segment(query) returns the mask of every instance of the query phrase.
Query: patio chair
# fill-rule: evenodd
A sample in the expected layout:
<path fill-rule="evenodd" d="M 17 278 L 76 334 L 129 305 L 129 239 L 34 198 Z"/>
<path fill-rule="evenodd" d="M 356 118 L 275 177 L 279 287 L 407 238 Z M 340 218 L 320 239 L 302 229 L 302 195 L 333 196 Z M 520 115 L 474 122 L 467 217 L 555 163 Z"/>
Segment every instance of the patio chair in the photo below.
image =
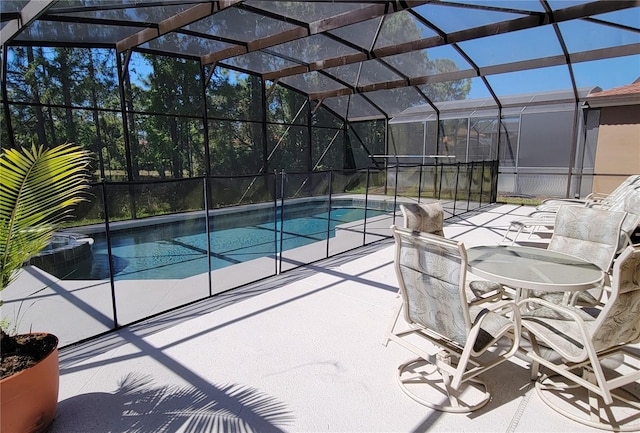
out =
<path fill-rule="evenodd" d="M 640 342 L 640 246 L 628 246 L 614 263 L 612 285 L 606 302 L 595 318 L 576 306 L 559 305 L 536 298 L 521 300 L 523 332 L 531 338 L 531 350 L 528 354 L 532 361 L 531 372 L 539 396 L 552 409 L 569 418 L 595 428 L 619 431 L 640 431 L 640 395 L 629 394 L 634 386 L 637 394 L 640 377 L 640 352 L 628 346 Z M 540 365 L 549 370 L 538 378 Z M 632 387 L 622 388 L 632 383 Z M 543 309 L 542 315 L 536 314 Z"/>
<path fill-rule="evenodd" d="M 597 193 L 591 193 L 582 199 L 574 199 L 570 198 L 564 199 L 547 199 L 542 201 L 541 205 L 537 206 L 537 210 L 557 210 L 557 207 L 561 205 L 575 205 L 592 206 L 595 204 L 607 206 L 609 204 L 614 203 L 624 196 L 630 188 L 634 188 L 640 185 L 640 175 L 632 175 L 628 177 L 609 194 Z"/>
<path fill-rule="evenodd" d="M 478 305 L 468 305 L 465 285 L 467 261 L 466 251 L 462 243 L 431 234 L 413 231 L 393 226 L 392 230 L 396 245 L 395 268 L 402 299 L 401 309 L 404 313 L 405 324 L 394 319 L 384 344 L 394 341 L 418 356 L 398 367 L 398 380 L 402 390 L 411 398 L 424 405 L 437 410 L 456 413 L 469 412 L 480 408 L 488 402 L 491 396 L 487 386 L 478 376 L 505 361 L 517 351 L 520 339 L 519 312 L 515 303 L 509 302 L 494 305 L 491 309 Z"/>
<path fill-rule="evenodd" d="M 438 202 L 417 204 L 413 203 L 399 205 L 403 215 L 403 227 L 410 230 L 444 236 L 444 211 L 442 205 Z M 469 282 L 470 302 L 476 304 L 501 300 L 505 292 L 504 287 L 500 284 L 492 281 L 482 280 L 474 280 Z"/>
<path fill-rule="evenodd" d="M 634 189 L 631 193 L 627 195 L 624 201 L 623 211 L 627 213 L 621 228 L 621 237 L 618 246 L 618 252 L 620 252 L 627 246 L 632 244 L 632 237 L 640 225 L 640 187 Z"/>
<path fill-rule="evenodd" d="M 640 186 L 636 185 L 627 189 L 624 193 L 618 196 L 616 200 L 605 203 L 579 206 L 573 207 L 627 212 L 629 215 L 623 226 L 623 231 L 622 235 L 627 237 L 625 239 L 621 238 L 618 250 L 622 251 L 626 245 L 625 241 L 630 240 L 630 237 L 637 227 L 640 220 Z M 526 230 L 528 230 L 530 238 L 533 233 L 542 227 L 550 230 L 554 229 L 558 210 L 562 207 L 571 205 L 558 206 L 554 211 L 537 211 L 533 212 L 527 216 L 511 221 L 509 226 L 502 239 L 502 243 L 510 240 L 513 245 L 520 235 Z M 511 233 L 514 228 L 515 232 Z"/>
<path fill-rule="evenodd" d="M 596 265 L 605 272 L 605 280 L 604 284 L 608 284 L 608 274 L 618 249 L 623 223 L 627 215 L 625 212 L 610 211 L 580 207 L 568 206 L 562 206 L 556 215 L 554 232 L 546 249 L 575 256 L 592 263 Z M 602 286 L 582 292 L 577 292 L 571 302 L 579 301 L 588 305 L 596 305 L 600 300 L 602 293 Z M 559 303 L 564 297 L 564 293 L 547 293 L 538 295 L 547 300 Z"/>

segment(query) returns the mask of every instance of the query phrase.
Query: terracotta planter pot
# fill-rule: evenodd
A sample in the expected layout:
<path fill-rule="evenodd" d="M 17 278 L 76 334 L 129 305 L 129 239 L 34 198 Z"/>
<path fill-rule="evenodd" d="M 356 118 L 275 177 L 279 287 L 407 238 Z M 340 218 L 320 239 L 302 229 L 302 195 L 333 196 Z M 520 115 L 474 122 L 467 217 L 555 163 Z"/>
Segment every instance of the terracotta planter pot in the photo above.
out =
<path fill-rule="evenodd" d="M 41 433 L 46 432 L 53 420 L 56 412 L 59 384 L 59 371 L 57 341 L 56 337 L 56 345 L 50 353 L 38 363 L 29 368 L 4 379 L 0 380 L 0 433 Z"/>

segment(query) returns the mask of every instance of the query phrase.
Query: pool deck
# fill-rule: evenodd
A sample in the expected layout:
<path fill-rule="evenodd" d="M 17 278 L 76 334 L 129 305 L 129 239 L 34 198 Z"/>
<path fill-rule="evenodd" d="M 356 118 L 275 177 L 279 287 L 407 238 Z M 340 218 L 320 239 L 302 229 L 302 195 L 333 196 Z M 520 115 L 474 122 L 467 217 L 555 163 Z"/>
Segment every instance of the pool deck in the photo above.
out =
<path fill-rule="evenodd" d="M 493 399 L 483 408 L 470 414 L 447 414 L 426 408 L 407 397 L 396 383 L 396 368 L 413 355 L 395 343 L 382 344 L 398 301 L 391 240 L 384 240 L 191 305 L 60 351 L 60 389 L 57 415 L 50 433 L 99 432 L 420 432 L 591 432 L 600 431 L 574 422 L 552 411 L 539 399 L 529 379 L 528 362 L 518 357 L 483 375 L 493 392 Z M 508 205 L 495 205 L 445 221 L 445 236 L 463 241 L 468 246 L 499 243 L 511 219 L 529 212 L 530 208 Z M 526 242 L 544 245 L 546 237 L 523 238 Z"/>

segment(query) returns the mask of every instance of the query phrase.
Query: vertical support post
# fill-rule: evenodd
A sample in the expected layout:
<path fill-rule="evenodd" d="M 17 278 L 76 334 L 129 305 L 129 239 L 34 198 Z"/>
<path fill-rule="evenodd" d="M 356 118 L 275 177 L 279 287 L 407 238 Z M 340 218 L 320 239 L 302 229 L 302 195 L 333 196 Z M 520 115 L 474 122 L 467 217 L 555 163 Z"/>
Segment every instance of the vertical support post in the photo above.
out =
<path fill-rule="evenodd" d="M 118 79 L 120 99 L 121 112 L 123 128 L 124 141 L 127 172 L 127 178 L 129 182 L 133 182 L 133 167 L 130 134 L 128 122 L 128 117 L 126 105 L 126 96 L 124 86 L 124 77 L 128 72 L 128 61 L 130 58 L 130 52 L 128 52 L 126 59 L 127 61 L 123 63 L 119 53 L 116 53 L 117 66 L 118 70 Z M 137 211 L 133 188 L 132 184 L 129 184 L 129 198 L 131 210 L 131 215 L 132 219 L 136 219 Z"/>
<path fill-rule="evenodd" d="M 268 157 L 269 153 L 268 148 L 268 139 L 267 116 L 267 108 L 266 89 L 265 80 L 261 78 L 261 89 L 262 111 L 261 119 L 263 147 L 262 157 L 263 161 L 262 160 L 263 171 L 261 172 L 268 173 L 269 171 L 269 164 Z M 276 82 L 272 85 L 275 86 Z"/>
<path fill-rule="evenodd" d="M 201 79 L 201 83 L 202 101 L 203 101 L 202 108 L 202 115 L 204 139 L 203 141 L 205 146 L 204 150 L 205 160 L 205 176 L 211 175 L 210 143 L 209 140 L 208 116 L 207 93 L 208 82 L 204 64 L 200 66 Z M 211 65 L 212 71 L 215 67 L 215 65 Z"/>
<path fill-rule="evenodd" d="M 308 100 L 307 107 L 307 128 L 308 146 L 306 155 L 307 157 L 307 171 L 309 172 L 313 171 L 312 144 L 312 136 L 313 138 L 312 129 L 312 121 L 313 113 L 311 107 L 311 102 L 312 101 Z"/>
<path fill-rule="evenodd" d="M 389 118 L 385 117 L 385 122 L 384 126 L 385 134 L 384 132 L 385 146 L 385 155 L 389 155 L 390 154 L 389 145 L 389 136 L 388 119 Z M 388 176 L 385 176 L 385 185 L 384 192 L 385 196 L 387 194 L 388 180 Z M 388 167 L 389 159 L 385 157 L 385 173 L 388 173 Z M 396 165 L 398 162 L 397 157 L 396 159 Z"/>
<path fill-rule="evenodd" d="M 579 135 L 578 131 L 579 113 L 580 109 L 577 102 L 574 108 L 574 115 L 572 133 L 572 144 L 570 152 L 569 161 L 568 177 L 567 182 L 566 193 L 566 197 L 572 197 L 571 191 L 572 179 L 574 171 L 574 168 L 577 164 L 576 156 L 577 158 Z"/>
<path fill-rule="evenodd" d="M 514 163 L 515 172 L 514 176 L 516 193 L 520 193 L 519 178 L 519 157 L 521 140 L 522 118 L 522 111 L 519 116 L 518 131 L 518 136 L 516 150 L 516 159 Z"/>
<path fill-rule="evenodd" d="M 3 102 L 3 106 L 5 121 L 9 142 L 7 147 L 12 148 L 16 147 L 14 134 L 11 119 L 11 112 L 9 108 L 9 105 L 7 89 L 7 71 L 8 67 L 7 62 L 7 51 L 8 47 L 6 45 L 2 47 L 1 54 L 2 58 L 0 59 L 2 63 L 2 68 L 1 72 L 2 76 L 2 80 L 0 81 L 2 98 Z"/>
<path fill-rule="evenodd" d="M 118 81 L 120 100 L 120 110 L 122 119 L 125 153 L 127 172 L 127 179 L 132 182 L 133 176 L 132 159 L 130 138 L 128 121 L 127 120 L 126 97 L 124 87 L 124 82 L 125 68 L 129 68 L 127 63 L 123 64 L 120 53 L 116 53 L 117 66 L 118 72 Z"/>
<path fill-rule="evenodd" d="M 499 163 L 501 147 L 502 131 L 502 107 L 500 106 L 498 107 L 497 130 L 497 137 L 496 152 L 495 156 L 491 154 L 491 160 L 497 160 Z"/>

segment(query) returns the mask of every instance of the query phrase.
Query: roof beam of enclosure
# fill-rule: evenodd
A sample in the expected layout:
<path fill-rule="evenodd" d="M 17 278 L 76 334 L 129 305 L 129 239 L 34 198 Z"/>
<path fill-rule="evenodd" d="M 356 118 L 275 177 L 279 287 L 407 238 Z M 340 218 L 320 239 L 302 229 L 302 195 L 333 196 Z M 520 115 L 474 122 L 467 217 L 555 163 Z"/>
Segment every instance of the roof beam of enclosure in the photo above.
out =
<path fill-rule="evenodd" d="M 3 46 L 9 42 L 20 32 L 22 28 L 28 25 L 49 8 L 56 0 L 30 0 L 18 13 L 18 18 L 13 19 L 8 22 L 6 22 L 0 30 L 0 46 Z"/>
<path fill-rule="evenodd" d="M 244 3 L 238 5 L 239 8 L 280 21 L 285 21 L 308 29 L 308 33 L 311 35 L 328 31 L 337 28 L 363 21 L 384 15 L 388 9 L 387 5 L 388 1 L 381 1 L 368 4 L 358 9 L 347 11 L 328 17 L 307 23 L 307 22 L 277 13 L 255 6 Z M 425 1 L 419 2 L 424 3 Z"/>
<path fill-rule="evenodd" d="M 593 1 L 589 3 L 581 4 L 570 7 L 554 10 L 553 15 L 555 22 L 566 21 L 581 18 L 585 18 L 593 15 L 597 15 L 635 7 L 640 5 L 640 0 L 611 0 L 607 1 Z"/>
<path fill-rule="evenodd" d="M 446 40 L 439 36 L 394 45 L 373 50 L 376 57 L 381 57 L 453 43 L 499 34 L 512 32 L 551 23 L 552 17 L 546 13 L 538 13 L 523 17 L 450 33 L 446 35 Z M 572 20 L 634 7 L 640 4 L 640 0 L 631 1 L 597 1 L 570 7 L 554 11 L 553 20 L 557 22 Z"/>
<path fill-rule="evenodd" d="M 477 71 L 470 69 L 410 78 L 408 85 L 413 86 L 442 82 L 452 81 L 469 78 L 480 77 L 510 72 L 515 72 L 552 66 L 567 65 L 564 55 L 546 57 L 483 67 L 479 67 Z M 631 55 L 640 54 L 640 43 L 568 54 L 572 63 L 576 63 Z M 309 95 L 312 99 L 328 98 L 336 96 L 343 96 L 350 93 L 362 93 L 380 89 L 389 89 L 408 86 L 405 80 L 397 80 L 377 84 L 313 93 Z"/>
<path fill-rule="evenodd" d="M 147 42 L 165 34 L 197 21 L 226 8 L 240 1 L 241 0 L 220 0 L 217 1 L 199 4 L 160 22 L 156 27 L 144 29 L 116 43 L 116 48 L 118 52 L 125 51 Z"/>
<path fill-rule="evenodd" d="M 247 44 L 246 53 L 274 46 L 312 35 L 375 18 L 390 13 L 389 2 L 374 2 L 358 9 L 327 18 L 322 19 L 309 23 L 304 23 L 253 7 L 239 3 L 241 8 L 279 20 L 298 24 L 297 28 L 281 32 L 251 41 Z M 415 0 L 417 1 L 395 3 L 395 10 L 405 9 L 429 2 L 431 0 Z M 201 57 L 201 63 L 205 64 L 224 59 L 215 52 Z M 316 64 L 310 64 L 305 71 L 314 70 L 327 67 L 323 61 Z M 344 60 L 349 63 L 353 63 L 362 59 L 361 54 Z M 294 75 L 290 71 L 288 75 Z"/>
<path fill-rule="evenodd" d="M 497 33 L 518 30 L 549 23 L 579 18 L 585 18 L 593 14 L 598 14 L 635 6 L 640 0 L 621 2 L 617 1 L 605 2 L 594 2 L 582 5 L 562 9 L 560 14 L 540 14 L 518 19 L 447 34 L 443 32 L 434 37 L 382 49 L 374 50 L 374 56 L 383 57 L 389 55 L 400 54 L 418 49 L 451 43 L 455 46 L 456 42 L 491 35 Z M 478 77 L 509 72 L 560 65 L 567 65 L 567 58 L 563 55 L 553 56 L 479 68 L 475 65 L 473 70 L 463 70 L 410 78 L 408 85 L 415 86 L 425 84 Z M 569 54 L 569 62 L 573 63 L 636 54 L 640 52 L 638 44 L 630 44 L 616 47 Z M 345 95 L 351 93 L 361 93 L 381 89 L 389 89 L 406 86 L 407 82 L 403 80 L 397 80 L 358 87 L 351 89 L 341 89 L 330 91 L 312 93 L 310 97 L 319 99 Z M 269 73 L 269 79 L 281 78 L 305 72 L 300 66 L 289 70 L 282 70 L 278 72 Z M 337 58 L 324 60 L 324 62 L 343 64 L 351 63 L 345 55 Z M 309 65 L 309 70 L 315 70 L 314 65 L 322 62 L 318 62 Z M 425 47 L 416 48 L 416 43 Z M 524 23 L 529 23 L 524 27 L 520 28 Z M 433 28 L 433 24 L 426 24 Z"/>
<path fill-rule="evenodd" d="M 369 58 L 379 58 L 470 40 L 492 35 L 517 31 L 548 24 L 552 21 L 556 22 L 588 17 L 594 14 L 600 14 L 635 6 L 640 0 L 622 2 L 615 1 L 607 2 L 595 2 L 563 9 L 556 11 L 553 18 L 547 13 L 533 13 L 524 17 L 500 22 L 446 34 L 442 34 L 422 39 L 375 49 L 370 53 L 361 53 L 325 59 L 308 65 L 308 71 L 300 68 L 286 69 L 268 74 L 270 79 L 280 78 L 304 72 L 308 72 L 338 65 L 343 65 L 365 60 Z M 415 84 L 424 84 L 421 77 Z M 412 15 L 419 17 L 415 10 Z"/>

